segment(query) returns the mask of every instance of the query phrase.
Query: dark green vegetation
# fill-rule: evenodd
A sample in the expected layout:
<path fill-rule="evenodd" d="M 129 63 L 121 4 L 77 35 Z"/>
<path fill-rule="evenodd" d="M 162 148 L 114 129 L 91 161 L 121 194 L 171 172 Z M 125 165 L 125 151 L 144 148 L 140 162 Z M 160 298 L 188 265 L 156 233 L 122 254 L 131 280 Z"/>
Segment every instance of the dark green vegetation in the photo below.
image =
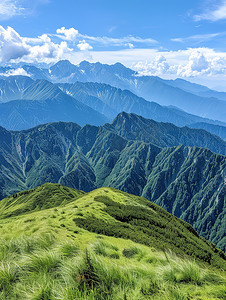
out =
<path fill-rule="evenodd" d="M 51 208 L 61 206 L 59 205 L 64 205 L 86 194 L 82 191 L 72 189 L 64 186 L 51 184 L 45 184 L 41 186 L 30 190 L 24 191 L 17 193 L 10 197 L 1 200 L 0 205 L 0 211 L 1 219 L 10 217 L 15 216 L 33 211 L 38 211 Z"/>
<path fill-rule="evenodd" d="M 199 123 L 196 123 L 188 125 L 188 127 L 193 128 L 199 129 L 203 129 L 222 138 L 224 140 L 226 140 L 226 128 L 225 126 L 213 125 L 214 124 L 201 123 L 197 122 Z"/>
<path fill-rule="evenodd" d="M 108 130 L 112 131 L 125 138 L 129 140 L 138 141 L 143 141 L 147 143 L 151 143 L 158 146 L 163 147 L 170 147 L 182 144 L 186 146 L 194 146 L 206 148 L 210 149 L 210 150 L 220 154 L 226 155 L 226 142 L 216 136 L 209 133 L 204 130 L 191 130 L 190 128 L 186 127 L 179 128 L 172 124 L 160 122 L 160 123 L 133 114 L 121 113 L 114 120 L 111 125 L 106 124 L 104 127 Z"/>
<path fill-rule="evenodd" d="M 123 193 L 122 197 L 128 197 L 125 203 L 114 201 L 109 197 L 108 192 L 103 195 L 94 197 L 94 201 L 102 203 L 107 207 L 103 209 L 109 216 L 113 217 L 110 224 L 106 225 L 106 220 L 94 215 L 84 217 L 80 217 L 73 219 L 78 226 L 90 231 L 110 236 L 124 238 L 132 240 L 136 242 L 150 246 L 154 245 L 159 249 L 169 249 L 176 253 L 181 255 L 185 254 L 209 263 L 215 260 L 215 256 L 214 252 L 220 255 L 221 258 L 226 259 L 225 255 L 217 250 L 214 245 L 210 244 L 206 247 L 204 239 L 200 240 L 200 238 L 191 225 L 180 220 L 174 217 L 161 208 L 152 203 L 147 200 Z M 129 253 L 125 251 L 124 256 L 131 257 L 138 253 L 135 252 Z M 208 246 L 213 247 L 211 252 Z M 222 262 L 222 260 L 219 260 L 219 267 Z"/>
<path fill-rule="evenodd" d="M 58 182 L 67 186 L 87 191 L 103 186 L 109 186 L 144 197 L 160 205 L 175 215 L 192 224 L 201 235 L 215 243 L 221 249 L 225 250 L 225 188 L 224 184 L 226 163 L 225 156 L 216 154 L 205 148 L 190 147 L 197 143 L 205 146 L 206 141 L 212 139 L 213 150 L 223 151 L 226 143 L 202 130 L 195 130 L 187 128 L 180 129 L 172 125 L 152 121 L 133 115 L 122 113 L 117 117 L 113 123 L 98 127 L 87 125 L 82 128 L 74 123 L 59 123 L 43 125 L 26 131 L 16 132 L 9 132 L 2 128 L 0 132 L 1 143 L 0 148 L 0 161 L 1 165 L 0 176 L 0 194 L 1 198 L 25 189 L 33 188 L 46 182 Z M 172 147 L 158 147 L 166 145 L 180 145 Z M 181 142 L 191 146 L 180 146 Z"/>
<path fill-rule="evenodd" d="M 194 229 L 187 223 L 176 218 L 160 207 L 145 199 L 110 188 L 102 188 L 86 193 L 65 187 L 58 184 L 45 184 L 42 186 L 7 198 L 0 202 L 0 209 L 6 208 L 7 214 L 0 217 L 0 296 L 2 300 L 22 299 L 51 300 L 55 299 L 68 300 L 80 299 L 89 300 L 121 300 L 154 299 L 158 300 L 195 299 L 203 300 L 212 299 L 223 299 L 225 292 L 225 272 L 226 266 L 224 253 L 198 235 Z M 28 203 L 32 204 L 28 213 L 27 208 Z"/>

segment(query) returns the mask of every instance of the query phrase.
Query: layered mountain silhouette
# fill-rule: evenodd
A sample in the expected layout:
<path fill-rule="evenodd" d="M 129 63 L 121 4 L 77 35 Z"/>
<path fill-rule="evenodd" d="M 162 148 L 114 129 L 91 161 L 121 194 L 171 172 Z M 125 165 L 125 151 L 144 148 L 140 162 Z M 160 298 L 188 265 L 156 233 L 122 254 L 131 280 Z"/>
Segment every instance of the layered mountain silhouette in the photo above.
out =
<path fill-rule="evenodd" d="M 162 106 L 154 102 L 149 102 L 142 98 L 137 96 L 128 90 L 122 90 L 106 84 L 90 83 L 77 82 L 73 84 L 54 84 L 45 80 L 40 80 L 32 81 L 29 77 L 18 76 L 14 77 L 10 77 L 0 81 L 0 89 L 1 93 L 0 98 L 2 102 L 0 105 L 0 125 L 8 129 L 15 130 L 27 129 L 40 124 L 57 121 L 72 121 L 82 125 L 86 124 L 99 125 L 114 119 L 118 113 L 125 111 L 129 113 L 136 113 L 147 118 L 151 118 L 157 121 L 161 121 L 173 123 L 178 126 L 190 125 L 196 123 L 205 123 L 224 126 L 226 123 L 211 120 L 192 115 L 173 107 L 168 107 Z M 224 138 L 223 130 L 214 130 L 214 133 Z M 201 128 L 209 129 L 204 124 Z"/>
<path fill-rule="evenodd" d="M 130 113 L 135 113 L 143 116 L 144 117 L 153 119 L 157 121 L 169 122 L 179 126 L 189 125 L 195 123 L 205 122 L 220 125 L 226 125 L 226 123 L 215 122 L 209 119 L 202 118 L 185 112 L 174 107 L 170 107 L 162 106 L 155 102 L 146 101 L 144 98 L 136 96 L 136 95 L 128 90 L 122 90 L 119 88 L 112 87 L 111 85 L 89 82 L 87 83 L 77 82 L 73 84 L 61 84 L 57 85 L 62 89 L 62 91 L 74 97 L 83 103 L 88 105 L 106 115 L 110 118 L 114 118 L 116 114 L 124 111 Z"/>
<path fill-rule="evenodd" d="M 119 63 L 112 65 L 108 65 L 99 63 L 91 63 L 84 61 L 77 66 L 72 64 L 68 61 L 60 61 L 49 69 L 40 69 L 35 67 L 27 66 L 22 67 L 31 75 L 32 79 L 47 79 L 54 82 L 58 82 L 73 83 L 77 81 L 88 82 L 96 82 L 109 84 L 115 87 L 123 89 L 128 89 L 137 95 L 150 101 L 154 101 L 162 105 L 172 105 L 184 110 L 189 113 L 197 115 L 202 117 L 219 120 L 225 123 L 226 102 L 224 101 L 226 98 L 225 93 L 219 93 L 198 85 L 194 85 L 185 81 L 178 80 L 174 81 L 168 80 L 164 80 L 158 77 L 152 76 L 141 76 L 136 72 L 126 67 Z"/>
<path fill-rule="evenodd" d="M 176 78 L 178 79 L 172 80 L 168 80 L 167 82 L 168 84 L 186 91 L 199 96 L 203 97 L 207 97 L 212 98 L 210 97 L 216 98 L 222 100 L 226 100 L 226 93 L 224 92 L 220 92 L 213 90 L 210 89 L 205 86 L 193 83 L 190 82 L 182 79 Z"/>
<path fill-rule="evenodd" d="M 202 123 L 197 122 L 199 123 L 190 124 L 187 126 L 191 128 L 202 129 L 207 130 L 207 131 L 220 137 L 224 140 L 226 140 L 226 128 L 225 126 L 221 126 L 207 123 Z"/>
<path fill-rule="evenodd" d="M 0 176 L 0 194 L 1 198 L 22 190 L 35 187 L 46 182 L 57 182 L 67 186 L 83 190 L 87 192 L 102 186 L 109 186 L 144 197 L 160 205 L 175 215 L 192 224 L 200 234 L 218 245 L 221 249 L 225 250 L 225 238 L 224 225 L 225 210 L 224 201 L 226 192 L 224 183 L 226 166 L 226 158 L 205 148 L 200 148 L 192 145 L 205 147 L 206 139 L 213 151 L 225 154 L 225 142 L 203 130 L 199 130 L 187 128 L 178 128 L 174 125 L 159 123 L 131 114 L 122 113 L 115 119 L 113 123 L 98 127 L 87 125 L 83 127 L 73 123 L 56 123 L 39 126 L 29 130 L 17 132 L 10 132 L 1 127 L 0 134 L 1 141 L 0 150 L 1 171 Z"/>
<path fill-rule="evenodd" d="M 8 77 L 4 77 L 0 78 L 0 103 L 1 103 L 21 98 L 23 91 L 33 83 L 33 81 L 30 77 L 22 76 L 10 76 Z"/>
<path fill-rule="evenodd" d="M 78 123 L 81 125 L 89 124 L 98 125 L 102 124 L 108 121 L 108 118 L 97 111 L 64 93 L 55 85 L 45 80 L 41 80 L 33 82 L 28 79 L 30 84 L 27 86 L 27 77 L 20 77 L 20 78 L 9 78 L 8 82 L 11 93 L 7 93 L 8 89 L 3 93 L 2 99 L 9 99 L 8 94 L 18 100 L 11 101 L 0 104 L 0 124 L 8 129 L 19 130 L 34 127 L 34 126 L 48 122 L 66 121 L 68 122 L 73 121 Z M 22 83 L 26 82 L 26 88 L 22 88 Z M 12 87 L 11 83 L 12 79 L 14 84 Z"/>

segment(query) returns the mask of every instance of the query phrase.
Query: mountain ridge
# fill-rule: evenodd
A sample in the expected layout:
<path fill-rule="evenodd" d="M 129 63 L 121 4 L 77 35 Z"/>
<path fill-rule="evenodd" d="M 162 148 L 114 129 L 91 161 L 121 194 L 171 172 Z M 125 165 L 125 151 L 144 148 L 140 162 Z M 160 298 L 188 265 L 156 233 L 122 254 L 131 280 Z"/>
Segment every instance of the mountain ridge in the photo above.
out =
<path fill-rule="evenodd" d="M 80 81 L 85 82 L 89 81 L 110 84 L 118 88 L 127 89 L 149 101 L 154 101 L 162 105 L 173 105 L 186 111 L 189 113 L 212 119 L 219 120 L 225 122 L 226 102 L 225 104 L 225 93 L 218 94 L 216 91 L 210 91 L 208 88 L 206 94 L 204 92 L 204 97 L 195 91 L 198 85 L 194 85 L 190 88 L 193 83 L 180 84 L 180 81 L 165 80 L 155 76 L 141 76 L 136 72 L 118 63 L 111 65 L 96 63 L 90 63 L 86 61 L 81 62 L 79 65 L 74 65 L 67 61 L 60 61 L 48 69 L 42 69 L 34 67 L 29 69 L 31 77 L 35 79 L 47 79 L 54 82 L 68 83 L 72 83 L 76 81 Z M 224 98 L 223 100 L 216 98 L 219 94 L 221 98 Z M 24 66 L 25 71 L 28 70 L 28 66 Z M 201 90 L 206 89 L 201 86 Z"/>
<path fill-rule="evenodd" d="M 141 195 L 165 208 L 170 212 L 194 225 L 200 234 L 216 243 L 221 249 L 225 249 L 223 220 L 225 213 L 224 201 L 225 189 L 221 187 L 225 179 L 226 160 L 225 156 L 216 154 L 205 148 L 191 147 L 181 145 L 162 148 L 147 141 L 129 139 L 113 130 L 108 128 L 111 124 L 100 127 L 87 125 L 82 127 L 72 123 L 61 123 L 41 125 L 28 131 L 14 132 L 3 131 L 1 138 L 3 142 L 0 148 L 0 155 L 2 167 L 0 175 L 1 189 L 1 197 L 48 182 L 58 182 L 64 185 L 87 191 L 103 186 L 109 186 L 138 195 Z"/>
<path fill-rule="evenodd" d="M 64 208 L 71 207 L 76 204 L 80 209 L 80 214 L 76 216 L 77 218 L 73 220 L 78 226 L 87 230 L 91 230 L 92 224 L 88 223 L 90 217 L 94 219 L 94 215 L 90 212 L 86 213 L 84 208 L 87 207 L 87 202 L 92 211 L 92 203 L 98 203 L 99 207 L 95 205 L 96 213 L 96 217 L 101 224 L 101 217 L 98 212 L 102 212 L 110 223 L 117 228 L 118 223 L 128 223 L 128 231 L 133 226 L 135 231 L 139 231 L 139 227 L 143 227 L 146 223 L 150 228 L 148 242 L 142 238 L 131 234 L 127 237 L 135 242 L 139 242 L 149 246 L 153 245 L 156 249 L 164 249 L 163 245 L 159 246 L 162 234 L 162 242 L 168 250 L 172 249 L 178 254 L 186 256 L 194 254 L 198 258 L 210 264 L 211 258 L 215 256 L 221 261 L 226 260 L 226 257 L 223 252 L 207 241 L 199 236 L 197 232 L 193 229 L 191 225 L 177 218 L 169 213 L 159 206 L 141 197 L 126 193 L 116 189 L 108 187 L 101 188 L 85 193 L 82 191 L 73 189 L 59 184 L 46 183 L 31 190 L 26 190 L 8 197 L 0 201 L 0 210 L 1 214 L 0 221 L 7 219 L 30 215 L 34 212 L 39 212 L 56 208 Z M 186 239 L 188 244 L 184 245 L 172 238 L 169 230 L 173 230 L 172 235 L 176 234 L 181 239 Z M 201 256 L 200 247 L 206 248 L 208 255 L 204 254 Z M 125 208 L 124 215 L 120 216 L 119 212 L 121 208 Z M 140 221 L 140 225 L 133 222 L 132 217 Z M 103 234 L 107 235 L 112 235 L 108 230 L 104 233 L 104 227 Z M 121 237 L 126 238 L 126 233 L 125 229 Z M 88 220 L 85 226 L 80 220 Z M 98 230 L 93 223 L 93 231 Z M 134 216 L 135 209 L 139 212 Z M 193 253 L 190 248 L 194 249 Z M 117 231 L 115 231 L 116 235 L 117 238 Z"/>
<path fill-rule="evenodd" d="M 198 235 L 191 225 L 173 216 L 157 205 L 143 198 L 114 189 L 105 187 L 86 193 L 57 184 L 47 183 L 34 189 L 20 192 L 0 201 L 0 211 L 6 211 L 5 215 L 0 214 L 0 252 L 2 257 L 0 298 L 10 300 L 14 298 L 21 299 L 27 298 L 32 299 L 93 299 L 113 300 L 124 299 L 161 299 L 196 298 L 197 294 L 200 299 L 224 298 L 226 277 L 226 255 L 214 245 Z"/>
<path fill-rule="evenodd" d="M 37 80 L 33 82 L 29 78 L 29 82 L 24 89 L 18 87 L 18 82 L 20 78 L 17 75 L 14 86 L 9 94 L 2 94 L 2 101 L 6 100 L 6 103 L 0 104 L 1 110 L 0 109 L 1 119 L 0 125 L 4 126 L 8 129 L 19 130 L 28 128 L 43 123 L 58 121 L 73 121 L 82 124 L 89 123 L 98 125 L 109 120 L 113 120 L 116 115 L 122 111 L 137 113 L 149 118 L 153 118 L 157 121 L 167 121 L 180 126 L 188 125 L 199 122 L 204 122 L 222 125 L 226 125 L 226 123 L 201 118 L 197 116 L 188 114 L 176 108 L 170 108 L 161 106 L 154 102 L 149 102 L 142 98 L 138 97 L 130 91 L 126 90 L 117 89 L 109 85 L 93 83 L 84 83 L 78 82 L 74 84 L 59 84 L 55 85 L 45 80 Z M 57 119 L 51 111 L 58 108 L 50 107 L 50 102 L 53 103 L 57 98 L 56 104 L 59 105 L 59 101 L 66 103 L 74 103 L 74 106 L 79 107 L 84 111 L 72 117 L 73 108 L 66 110 L 64 107 L 60 108 L 58 114 L 56 111 Z M 103 114 L 97 118 L 99 122 L 90 119 L 88 114 Z M 12 78 L 6 78 L 5 84 L 9 90 Z M 97 112 L 84 113 L 90 108 Z M 222 131 L 215 130 L 214 132 L 222 136 Z M 27 77 L 21 77 L 22 82 L 27 80 Z M 83 121 L 79 121 L 82 116 Z M 27 104 L 28 99 L 31 102 Z M 7 85 L 8 79 L 10 84 Z M 204 129 L 207 126 L 203 125 Z M 69 118 L 67 115 L 71 115 Z M 76 116 L 80 117 L 76 119 Z"/>

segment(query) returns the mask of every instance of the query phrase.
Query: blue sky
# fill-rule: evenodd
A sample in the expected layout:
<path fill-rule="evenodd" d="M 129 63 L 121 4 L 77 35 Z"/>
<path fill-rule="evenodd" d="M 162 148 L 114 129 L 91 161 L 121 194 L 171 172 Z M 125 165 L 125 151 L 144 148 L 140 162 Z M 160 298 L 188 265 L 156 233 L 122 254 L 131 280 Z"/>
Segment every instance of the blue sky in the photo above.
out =
<path fill-rule="evenodd" d="M 223 87 L 226 73 L 226 0 L 138 0 L 116 0 L 112 1 L 94 0 L 0 0 L 0 56 L 1 64 L 20 62 L 39 63 L 37 62 L 53 63 L 60 59 L 69 59 L 74 63 L 78 63 L 82 60 L 99 61 L 106 63 L 114 63 L 118 61 L 141 72 L 141 74 L 156 75 L 167 78 L 183 77 L 194 81 Z"/>

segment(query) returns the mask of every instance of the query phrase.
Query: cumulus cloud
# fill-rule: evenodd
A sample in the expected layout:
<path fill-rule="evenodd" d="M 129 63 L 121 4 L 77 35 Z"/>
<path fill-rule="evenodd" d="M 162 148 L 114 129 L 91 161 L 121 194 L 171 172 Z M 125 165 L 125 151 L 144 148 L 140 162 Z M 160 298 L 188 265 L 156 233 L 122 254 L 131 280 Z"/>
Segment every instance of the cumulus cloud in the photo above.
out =
<path fill-rule="evenodd" d="M 188 63 L 184 65 L 180 65 L 176 66 L 177 71 L 177 75 L 184 77 L 188 77 L 195 76 L 199 75 L 203 73 L 209 73 L 210 71 L 210 63 L 207 58 L 204 54 L 198 51 L 193 51 L 190 55 L 188 61 Z"/>
<path fill-rule="evenodd" d="M 70 48 L 68 48 L 67 42 L 61 42 L 60 44 L 56 44 L 50 41 L 51 42 L 44 43 L 43 45 L 39 45 L 31 47 L 30 48 L 30 54 L 27 58 L 26 61 L 31 62 L 44 62 L 48 63 L 50 62 L 54 62 L 63 58 L 65 57 L 63 56 L 70 52 L 74 50 Z"/>
<path fill-rule="evenodd" d="M 9 27 L 6 28 L 8 29 L 4 29 L 1 25 L 0 27 L 0 62 L 7 62 L 13 59 L 16 59 L 24 57 L 24 56 L 29 54 L 29 50 L 27 45 L 26 44 L 20 36 L 13 28 Z"/>
<path fill-rule="evenodd" d="M 210 8 L 207 9 L 202 13 L 198 15 L 195 15 L 194 18 L 195 21 L 207 20 L 215 22 L 214 21 L 226 20 L 226 0 L 222 0 L 218 5 L 214 5 Z"/>
<path fill-rule="evenodd" d="M 138 71 L 140 75 L 150 75 L 161 76 L 161 74 L 166 73 L 169 71 L 170 67 L 166 59 L 163 55 L 158 55 L 150 62 L 143 62 L 141 61 L 133 65 L 133 68 Z"/>
<path fill-rule="evenodd" d="M 78 48 L 82 51 L 92 50 L 93 48 L 91 45 L 84 40 L 80 41 L 79 42 L 77 45 Z"/>
<path fill-rule="evenodd" d="M 59 38 L 64 39 L 70 41 L 74 41 L 78 35 L 79 34 L 78 30 L 74 29 L 76 28 L 72 28 L 66 29 L 65 27 L 61 27 L 61 28 L 56 30 L 57 33 Z"/>
<path fill-rule="evenodd" d="M 146 61 L 141 61 L 133 64 L 133 68 L 138 71 L 139 75 L 148 75 L 159 76 L 172 75 L 176 77 L 188 77 L 207 76 L 211 76 L 223 74 L 226 75 L 226 53 L 217 54 L 214 50 L 206 48 L 197 48 L 195 49 L 191 49 L 175 51 L 165 52 L 164 55 L 158 55 L 151 60 L 150 62 Z"/>
<path fill-rule="evenodd" d="M 213 52 L 206 49 L 190 49 L 190 54 L 188 58 L 188 60 L 185 64 L 181 64 L 174 67 L 175 68 L 177 72 L 177 76 L 186 77 L 193 77 L 206 75 L 207 76 L 212 76 L 221 74 L 225 74 L 226 76 L 226 55 L 222 57 L 217 54 L 218 53 L 213 54 Z"/>
<path fill-rule="evenodd" d="M 74 50 L 68 47 L 67 41 L 62 41 L 59 43 L 54 43 L 51 39 L 46 33 L 42 35 L 37 38 L 29 38 L 21 37 L 13 28 L 9 27 L 5 29 L 0 25 L 0 63 L 15 62 L 19 62 L 21 61 L 34 63 L 37 62 L 45 62 L 47 63 L 54 62 L 65 57 L 69 53 Z"/>

